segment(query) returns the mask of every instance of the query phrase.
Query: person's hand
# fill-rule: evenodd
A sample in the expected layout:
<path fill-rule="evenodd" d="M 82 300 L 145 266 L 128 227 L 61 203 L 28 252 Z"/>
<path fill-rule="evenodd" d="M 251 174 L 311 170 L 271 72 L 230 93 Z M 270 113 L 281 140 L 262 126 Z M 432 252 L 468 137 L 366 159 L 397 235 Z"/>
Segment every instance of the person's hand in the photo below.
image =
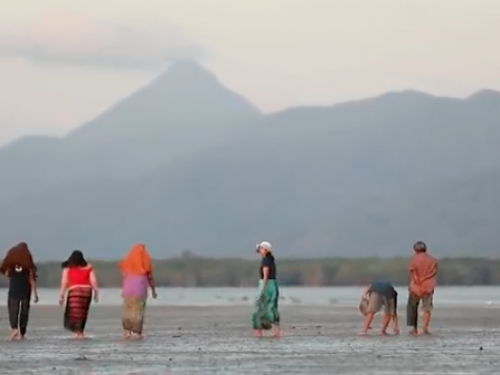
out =
<path fill-rule="evenodd" d="M 416 296 L 421 297 L 422 297 L 423 293 L 423 290 L 421 285 L 419 284 L 417 285 L 415 285 L 413 292 Z"/>
<path fill-rule="evenodd" d="M 153 289 L 152 292 L 152 297 L 153 299 L 157 299 L 158 295 L 157 297 L 157 293 L 155 289 Z"/>
<path fill-rule="evenodd" d="M 39 299 L 39 297 L 37 293 L 35 293 L 34 296 L 33 301 L 35 304 L 38 303 Z"/>
<path fill-rule="evenodd" d="M 93 297 L 94 303 L 98 303 L 99 299 L 99 294 L 96 290 L 94 293 L 94 296 Z"/>
<path fill-rule="evenodd" d="M 64 298 L 65 296 L 66 295 L 62 294 L 59 296 L 59 300 L 58 302 L 60 306 L 63 306 L 64 302 Z"/>
<path fill-rule="evenodd" d="M 423 292 L 422 287 L 423 286 L 419 283 L 412 283 L 410 286 L 409 290 L 410 292 L 411 293 L 418 297 L 421 297 Z"/>

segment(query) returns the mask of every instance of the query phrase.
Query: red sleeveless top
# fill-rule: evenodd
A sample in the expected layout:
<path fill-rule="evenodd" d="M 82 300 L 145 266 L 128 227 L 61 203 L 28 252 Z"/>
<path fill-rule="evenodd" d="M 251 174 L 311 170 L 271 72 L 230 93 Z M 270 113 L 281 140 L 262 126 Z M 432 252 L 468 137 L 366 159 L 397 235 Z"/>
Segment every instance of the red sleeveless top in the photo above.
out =
<path fill-rule="evenodd" d="M 90 279 L 90 275 L 93 267 L 84 268 L 72 267 L 68 269 L 68 287 L 77 286 L 91 286 Z"/>

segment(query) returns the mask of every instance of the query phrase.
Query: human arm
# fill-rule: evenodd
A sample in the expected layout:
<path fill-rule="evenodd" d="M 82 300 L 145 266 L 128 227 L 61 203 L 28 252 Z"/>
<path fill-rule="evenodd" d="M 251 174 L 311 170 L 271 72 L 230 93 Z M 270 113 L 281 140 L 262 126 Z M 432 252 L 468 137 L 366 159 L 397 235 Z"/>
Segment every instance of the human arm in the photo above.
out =
<path fill-rule="evenodd" d="M 0 274 L 1 274 L 6 277 L 10 276 L 9 275 L 8 268 L 9 268 L 6 263 L 5 259 L 1 262 L 0 269 Z"/>
<path fill-rule="evenodd" d="M 413 267 L 414 268 L 410 268 L 410 279 L 411 277 L 410 286 L 410 292 L 420 296 L 422 293 L 422 281 L 419 274 L 417 269 Z"/>
<path fill-rule="evenodd" d="M 422 280 L 423 281 L 435 278 L 437 275 L 438 269 L 438 265 L 437 261 L 435 261 L 430 271 Z"/>
<path fill-rule="evenodd" d="M 61 305 L 64 303 L 64 299 L 66 292 L 68 280 L 68 269 L 66 268 L 64 268 L 62 272 L 60 286 L 59 300 L 59 304 Z"/>
<path fill-rule="evenodd" d="M 95 272 L 93 268 L 91 269 L 89 276 L 89 280 L 94 293 L 94 301 L 97 302 L 99 298 L 99 291 L 97 278 Z"/>
<path fill-rule="evenodd" d="M 2 261 L 2 264 L 0 264 L 0 274 L 5 275 L 3 276 L 9 277 L 9 273 L 7 265 L 4 258 Z"/>
<path fill-rule="evenodd" d="M 420 288 L 422 283 L 419 272 L 418 271 L 418 263 L 417 256 L 414 256 L 410 261 L 408 265 L 408 269 L 410 274 L 410 289 L 413 287 L 411 286 L 415 287 Z"/>
<path fill-rule="evenodd" d="M 148 280 L 149 286 L 151 290 L 153 300 L 157 298 L 156 288 L 152 272 L 151 272 L 149 273 L 148 274 Z"/>
<path fill-rule="evenodd" d="M 31 271 L 29 276 L 30 276 L 29 278 L 31 289 L 33 295 L 34 301 L 34 303 L 38 303 L 39 298 L 38 295 L 37 286 L 36 275 L 35 271 Z"/>
<path fill-rule="evenodd" d="M 262 271 L 262 287 L 261 294 L 262 292 L 263 294 L 267 287 L 267 282 L 268 284 L 270 270 L 268 266 L 263 266 Z"/>
<path fill-rule="evenodd" d="M 421 284 L 421 280 L 419 276 L 418 271 L 415 269 L 410 269 L 410 275 L 411 279 L 416 285 L 420 285 Z"/>

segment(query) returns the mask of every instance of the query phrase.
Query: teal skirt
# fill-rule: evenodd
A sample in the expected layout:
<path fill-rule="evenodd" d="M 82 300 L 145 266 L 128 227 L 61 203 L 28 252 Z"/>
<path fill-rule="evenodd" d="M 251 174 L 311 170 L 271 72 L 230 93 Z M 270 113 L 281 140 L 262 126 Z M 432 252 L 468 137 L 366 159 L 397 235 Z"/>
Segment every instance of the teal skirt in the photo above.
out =
<path fill-rule="evenodd" d="M 265 290 L 262 290 L 263 280 L 259 280 L 258 288 L 260 295 L 256 302 L 255 310 L 252 316 L 252 323 L 253 329 L 266 330 L 271 329 L 273 325 L 279 325 L 280 321 L 280 316 L 278 311 L 279 289 L 276 280 L 268 280 Z"/>

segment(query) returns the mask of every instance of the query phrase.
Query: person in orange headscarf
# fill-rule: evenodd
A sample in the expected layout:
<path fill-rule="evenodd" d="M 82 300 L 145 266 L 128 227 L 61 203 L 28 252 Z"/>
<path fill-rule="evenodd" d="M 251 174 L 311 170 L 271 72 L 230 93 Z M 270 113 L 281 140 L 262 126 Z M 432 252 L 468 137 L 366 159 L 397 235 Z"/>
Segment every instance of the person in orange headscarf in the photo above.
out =
<path fill-rule="evenodd" d="M 145 311 L 148 294 L 148 288 L 151 288 L 152 298 L 156 299 L 157 297 L 153 275 L 152 260 L 144 244 L 135 244 L 125 257 L 119 264 L 123 277 L 122 293 L 123 303 L 123 309 L 122 322 L 125 338 L 131 338 L 135 336 L 141 339 L 142 335 Z"/>

